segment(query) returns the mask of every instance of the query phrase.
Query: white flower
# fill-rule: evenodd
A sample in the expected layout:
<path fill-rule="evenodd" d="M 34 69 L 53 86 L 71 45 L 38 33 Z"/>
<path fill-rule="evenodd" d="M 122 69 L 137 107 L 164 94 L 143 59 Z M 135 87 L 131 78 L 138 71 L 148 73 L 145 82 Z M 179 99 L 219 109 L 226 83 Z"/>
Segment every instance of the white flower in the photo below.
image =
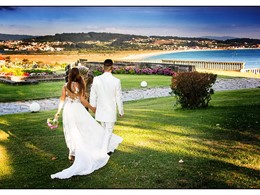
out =
<path fill-rule="evenodd" d="M 183 163 L 185 162 L 181 159 L 180 161 L 179 159 L 179 163 Z"/>

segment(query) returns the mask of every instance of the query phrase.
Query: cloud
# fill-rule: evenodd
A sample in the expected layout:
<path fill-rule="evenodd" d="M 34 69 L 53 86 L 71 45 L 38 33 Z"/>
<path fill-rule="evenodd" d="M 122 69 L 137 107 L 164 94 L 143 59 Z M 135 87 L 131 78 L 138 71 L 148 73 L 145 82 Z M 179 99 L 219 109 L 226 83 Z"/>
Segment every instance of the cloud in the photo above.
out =
<path fill-rule="evenodd" d="M 18 9 L 19 8 L 7 6 L 0 6 L 0 11 L 14 11 Z"/>

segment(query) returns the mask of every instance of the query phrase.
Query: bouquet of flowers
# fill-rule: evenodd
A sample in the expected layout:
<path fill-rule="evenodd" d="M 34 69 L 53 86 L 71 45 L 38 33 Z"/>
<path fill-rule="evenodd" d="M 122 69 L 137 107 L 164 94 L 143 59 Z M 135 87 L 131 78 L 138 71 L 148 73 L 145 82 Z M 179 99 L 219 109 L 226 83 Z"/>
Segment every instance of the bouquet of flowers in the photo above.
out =
<path fill-rule="evenodd" d="M 58 126 L 58 121 L 59 120 L 55 119 L 48 118 L 47 121 L 47 125 L 48 125 L 50 129 L 56 129 Z"/>

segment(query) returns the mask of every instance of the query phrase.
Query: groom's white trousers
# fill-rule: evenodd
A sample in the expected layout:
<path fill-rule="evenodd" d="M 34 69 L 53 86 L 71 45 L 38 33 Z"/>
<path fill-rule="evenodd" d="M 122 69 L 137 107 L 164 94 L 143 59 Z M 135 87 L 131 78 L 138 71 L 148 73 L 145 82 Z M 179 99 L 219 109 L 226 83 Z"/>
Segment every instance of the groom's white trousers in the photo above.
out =
<path fill-rule="evenodd" d="M 109 150 L 109 145 L 113 131 L 115 123 L 116 122 L 101 122 L 101 124 L 106 131 L 109 132 L 109 136 L 108 147 L 107 145 L 108 150 Z M 111 151 L 109 151 L 107 151 L 109 152 Z"/>

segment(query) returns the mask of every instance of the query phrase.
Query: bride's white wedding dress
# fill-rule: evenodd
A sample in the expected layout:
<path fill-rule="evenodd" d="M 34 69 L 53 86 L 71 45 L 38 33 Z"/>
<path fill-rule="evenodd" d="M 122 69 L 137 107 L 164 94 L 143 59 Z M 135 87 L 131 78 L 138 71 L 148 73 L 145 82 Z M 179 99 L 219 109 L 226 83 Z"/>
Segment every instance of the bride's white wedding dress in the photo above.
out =
<path fill-rule="evenodd" d="M 78 97 L 76 100 L 66 96 L 66 98 L 63 110 L 63 125 L 66 144 L 69 149 L 69 154 L 75 156 L 75 159 L 73 163 L 70 167 L 65 169 L 60 172 L 51 175 L 52 179 L 56 178 L 63 179 L 69 178 L 75 175 L 85 175 L 89 174 L 98 169 L 106 165 L 110 156 L 106 153 L 109 151 L 114 151 L 122 141 L 123 139 L 119 136 L 112 134 L 112 137 L 110 141 L 109 148 L 107 148 L 109 139 L 109 135 L 97 121 L 95 120 L 81 103 Z"/>

